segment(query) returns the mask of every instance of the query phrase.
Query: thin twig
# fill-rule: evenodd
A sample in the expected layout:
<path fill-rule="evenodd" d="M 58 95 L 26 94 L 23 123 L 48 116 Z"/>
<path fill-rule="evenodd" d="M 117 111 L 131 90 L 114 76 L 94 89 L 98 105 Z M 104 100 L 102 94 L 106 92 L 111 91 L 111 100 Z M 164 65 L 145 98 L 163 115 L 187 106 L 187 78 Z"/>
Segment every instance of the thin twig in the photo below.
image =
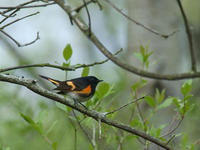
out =
<path fill-rule="evenodd" d="M 93 124 L 92 131 L 93 135 L 92 133 L 92 142 L 94 146 L 95 150 L 96 150 L 96 139 L 95 141 L 96 137 L 95 139 L 96 135 L 96 131 L 95 120 L 93 120 Z"/>
<path fill-rule="evenodd" d="M 16 10 L 9 14 L 10 15 L 5 15 L 5 14 L 1 12 L 1 15 L 5 17 L 5 18 L 1 20 L 3 21 L 0 21 L 0 25 L 1 24 L 9 18 L 12 17 L 16 16 L 17 15 L 15 13 L 20 10 L 18 9 L 16 9 Z"/>
<path fill-rule="evenodd" d="M 80 6 L 79 6 L 76 8 L 71 11 L 73 11 L 78 12 L 76 13 L 80 12 L 81 9 L 85 7 L 85 5 L 89 5 L 91 3 L 95 1 L 93 0 L 89 0 L 91 1 L 84 2 L 84 4 Z"/>
<path fill-rule="evenodd" d="M 63 70 L 72 71 L 75 69 L 73 68 L 71 68 L 58 65 L 54 65 L 49 63 L 46 63 L 42 64 L 36 64 L 28 65 L 24 65 L 13 67 L 6 68 L 4 69 L 0 69 L 0 72 L 5 72 L 13 70 L 25 68 L 38 67 L 49 67 Z"/>
<path fill-rule="evenodd" d="M 70 122 L 74 129 L 74 141 L 75 139 L 74 144 L 74 150 L 77 150 L 77 128 L 75 123 L 74 123 L 72 118 L 68 117 L 68 118 Z M 68 112 L 68 116 L 70 115 Z"/>
<path fill-rule="evenodd" d="M 39 14 L 41 12 L 36 12 L 25 16 L 21 18 L 19 18 L 5 25 L 0 28 L 1 30 L 8 26 L 13 24 L 19 21 L 32 16 Z"/>
<path fill-rule="evenodd" d="M 83 0 L 83 2 L 85 6 L 88 18 L 88 26 L 89 36 L 91 36 L 91 19 L 89 11 L 86 3 L 85 0 Z"/>
<path fill-rule="evenodd" d="M 22 44 L 21 44 L 11 36 L 7 33 L 4 31 L 0 29 L 0 33 L 1 32 L 13 41 L 18 47 L 22 47 L 30 45 L 34 43 L 38 40 L 39 40 L 39 32 L 37 32 L 37 34 L 36 38 L 32 41 L 28 43 Z"/>
<path fill-rule="evenodd" d="M 80 64 L 68 67 L 61 66 L 59 65 L 55 65 L 48 63 L 38 64 L 24 65 L 12 67 L 1 69 L 0 68 L 0 73 L 13 70 L 25 68 L 38 67 L 47 67 L 59 69 L 61 70 L 74 71 L 77 69 L 87 67 L 91 67 L 96 65 L 100 65 L 106 63 L 108 60 L 109 62 L 109 59 L 105 59 L 105 60 L 97 62 L 96 62 L 89 64 Z M 121 48 L 120 50 L 115 53 L 115 55 L 119 54 L 122 50 Z"/>
<path fill-rule="evenodd" d="M 95 145 L 93 145 L 92 139 L 90 135 L 84 128 L 81 124 L 81 123 L 78 118 L 74 110 L 72 108 L 72 112 L 80 128 L 83 132 L 87 138 L 89 142 L 90 142 L 93 147 L 94 149 L 95 147 Z"/>
<path fill-rule="evenodd" d="M 185 25 L 185 29 L 186 31 L 189 44 L 189 46 L 191 58 L 192 68 L 191 66 L 192 71 L 196 72 L 196 66 L 197 68 L 196 63 L 196 61 L 194 52 L 193 43 L 192 37 L 190 29 L 187 18 L 184 11 L 183 7 L 180 0 L 177 0 L 178 5 L 180 9 L 184 22 Z"/>
<path fill-rule="evenodd" d="M 8 7 L 10 6 L 6 7 L 0 7 L 0 9 L 18 9 L 31 8 L 42 7 L 46 7 L 47 6 L 57 4 L 54 2 L 50 3 L 38 5 L 34 5 L 24 6 L 21 5 L 20 7 L 20 5 L 16 6 L 12 6 Z M 32 1 L 35 2 L 37 1 Z"/>
<path fill-rule="evenodd" d="M 178 129 L 178 128 L 181 124 L 184 118 L 184 116 L 181 116 L 181 118 L 178 122 L 176 126 L 177 127 L 175 127 L 166 133 L 160 136 L 163 137 L 167 136 L 171 134 L 177 129 Z"/>
<path fill-rule="evenodd" d="M 109 115 L 114 113 L 122 109 L 127 106 L 140 100 L 144 98 L 144 97 L 144 96 L 137 99 L 135 99 L 135 100 L 128 103 L 124 105 L 123 105 L 116 109 L 110 112 L 108 112 L 104 115 Z"/>
<path fill-rule="evenodd" d="M 121 14 L 126 18 L 132 22 L 133 22 L 137 25 L 142 27 L 152 33 L 154 33 L 154 34 L 166 39 L 168 38 L 177 32 L 178 31 L 173 31 L 173 32 L 169 34 L 165 34 L 159 33 L 159 32 L 155 30 L 150 28 L 151 27 L 148 27 L 141 23 L 135 20 L 129 16 L 127 15 L 120 9 L 109 0 L 103 0 L 106 2 L 110 5 L 117 11 Z"/>
<path fill-rule="evenodd" d="M 98 126 L 99 134 L 99 139 L 101 139 L 101 131 L 102 133 L 101 126 L 101 120 L 99 118 L 98 122 Z"/>
<path fill-rule="evenodd" d="M 170 132 L 171 131 L 174 124 L 179 114 L 179 112 L 177 112 L 175 116 L 174 116 L 169 124 L 169 129 L 167 133 L 163 134 L 164 136 L 166 134 L 167 136 L 169 131 Z M 162 135 L 161 137 L 163 137 Z"/>
<path fill-rule="evenodd" d="M 78 129 L 74 128 L 74 133 L 75 135 L 74 136 L 75 140 L 74 145 L 74 149 L 77 150 L 77 130 Z"/>
<path fill-rule="evenodd" d="M 35 2 L 38 2 L 38 0 L 32 0 L 27 2 L 26 2 L 13 7 L 13 8 L 8 9 L 2 12 L 5 14 L 13 10 L 21 7 Z"/>
<path fill-rule="evenodd" d="M 176 136 L 177 135 L 173 135 L 166 143 L 167 146 Z"/>

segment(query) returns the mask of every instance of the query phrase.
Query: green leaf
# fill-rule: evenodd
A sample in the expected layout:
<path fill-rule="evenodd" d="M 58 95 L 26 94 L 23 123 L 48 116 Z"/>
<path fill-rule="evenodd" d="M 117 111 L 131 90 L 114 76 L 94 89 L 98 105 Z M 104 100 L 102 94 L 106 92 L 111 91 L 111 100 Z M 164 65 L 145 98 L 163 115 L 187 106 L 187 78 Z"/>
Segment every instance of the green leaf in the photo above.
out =
<path fill-rule="evenodd" d="M 173 98 L 173 102 L 179 110 L 181 106 L 180 102 L 181 104 L 181 100 L 177 99 L 178 98 Z"/>
<path fill-rule="evenodd" d="M 41 136 L 43 134 L 41 126 L 39 126 L 39 123 L 35 123 L 32 119 L 32 118 L 28 116 L 23 114 L 24 113 L 20 113 L 21 117 L 33 127 Z"/>
<path fill-rule="evenodd" d="M 70 65 L 70 61 L 69 63 L 65 63 L 63 62 L 62 66 L 65 67 L 69 67 Z"/>
<path fill-rule="evenodd" d="M 165 94 L 165 90 L 163 90 L 162 89 L 161 94 L 157 88 L 156 87 L 156 91 L 155 98 L 158 104 L 159 104 L 164 100 Z"/>
<path fill-rule="evenodd" d="M 105 96 L 108 92 L 110 88 L 110 85 L 108 83 L 104 82 L 102 82 L 102 83 L 98 85 L 98 89 L 96 90 L 98 90 L 98 94 L 99 98 L 101 98 Z"/>
<path fill-rule="evenodd" d="M 155 107 L 156 106 L 154 98 L 151 96 L 145 96 L 144 101 L 145 99 L 146 103 L 152 107 Z"/>
<path fill-rule="evenodd" d="M 67 44 L 63 51 L 63 56 L 66 61 L 67 61 L 71 58 L 72 54 L 72 49 L 70 44 Z"/>
<path fill-rule="evenodd" d="M 3 147 L 1 148 L 0 146 L 0 150 L 11 150 L 11 148 L 9 147 Z"/>
<path fill-rule="evenodd" d="M 66 112 L 68 112 L 68 107 L 65 105 L 58 102 L 56 102 L 56 106 L 60 109 Z"/>
<path fill-rule="evenodd" d="M 183 150 L 186 149 L 188 142 L 188 137 L 186 133 L 184 133 L 182 137 L 181 144 L 181 146 Z"/>
<path fill-rule="evenodd" d="M 40 112 L 39 115 L 39 122 L 41 122 L 46 121 L 44 120 L 48 117 L 48 113 L 47 110 L 44 110 Z"/>
<path fill-rule="evenodd" d="M 84 77 L 89 75 L 90 68 L 88 67 L 87 67 L 83 68 L 83 70 L 81 76 Z"/>
<path fill-rule="evenodd" d="M 45 134 L 46 134 L 46 135 L 50 133 L 56 125 L 58 121 L 56 119 L 49 128 Z"/>
<path fill-rule="evenodd" d="M 142 79 L 141 81 L 137 82 L 136 82 L 131 86 L 133 87 L 131 87 L 134 92 L 139 88 L 141 88 L 145 86 L 147 82 L 147 80 Z"/>
<path fill-rule="evenodd" d="M 189 150 L 195 150 L 195 144 L 192 144 L 189 146 Z"/>
<path fill-rule="evenodd" d="M 145 56 L 145 49 L 142 44 L 141 46 L 140 44 L 140 54 L 141 52 L 142 56 Z"/>
<path fill-rule="evenodd" d="M 140 84 L 141 83 L 137 82 L 133 84 L 131 88 L 132 88 L 133 91 L 135 91 L 139 88 Z"/>
<path fill-rule="evenodd" d="M 142 63 L 143 61 L 143 57 L 141 53 L 137 52 L 135 52 L 134 54 Z"/>
<path fill-rule="evenodd" d="M 55 150 L 57 149 L 57 143 L 55 142 L 52 143 L 52 148 Z"/>
<path fill-rule="evenodd" d="M 32 120 L 32 118 L 28 116 L 23 114 L 23 113 L 20 112 L 20 116 L 28 123 L 32 125 L 36 123 Z"/>
<path fill-rule="evenodd" d="M 188 80 L 182 85 L 181 89 L 181 93 L 185 96 L 191 91 L 192 85 L 192 80 Z"/>
<path fill-rule="evenodd" d="M 171 105 L 173 101 L 174 98 L 170 97 L 168 98 L 161 104 L 156 108 L 159 109 L 165 108 Z"/>

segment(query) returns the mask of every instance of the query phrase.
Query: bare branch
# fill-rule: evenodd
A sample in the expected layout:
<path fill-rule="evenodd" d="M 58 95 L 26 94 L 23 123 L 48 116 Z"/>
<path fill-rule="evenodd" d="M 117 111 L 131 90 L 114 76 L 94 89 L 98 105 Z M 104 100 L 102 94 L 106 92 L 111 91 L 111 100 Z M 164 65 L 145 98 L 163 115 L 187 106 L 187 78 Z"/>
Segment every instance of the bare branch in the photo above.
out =
<path fill-rule="evenodd" d="M 96 146 L 94 144 L 90 135 L 84 128 L 81 124 L 81 122 L 79 121 L 77 116 L 74 110 L 72 108 L 72 112 L 80 128 L 83 132 L 87 138 L 89 142 L 90 142 L 94 149 L 96 149 Z"/>
<path fill-rule="evenodd" d="M 6 68 L 4 69 L 0 69 L 0 73 L 13 70 L 25 68 L 36 67 L 47 67 L 59 69 L 61 70 L 74 71 L 77 69 L 81 68 L 90 67 L 97 65 L 103 64 L 107 62 L 108 61 L 110 60 L 108 59 L 101 61 L 92 63 L 90 64 L 78 64 L 70 67 L 66 67 L 58 65 L 54 65 L 49 63 L 38 64 L 24 65 L 13 67 Z M 121 48 L 120 50 L 115 53 L 115 55 L 119 54 L 122 50 Z"/>
<path fill-rule="evenodd" d="M 84 4 L 72 10 L 73 11 L 78 12 L 76 13 L 80 12 L 81 9 L 85 7 L 85 5 L 89 5 L 89 4 L 94 2 L 94 0 L 89 0 L 91 1 L 84 2 Z"/>
<path fill-rule="evenodd" d="M 40 95 L 50 99 L 57 102 L 61 103 L 74 109 L 98 121 L 99 119 L 104 123 L 122 130 L 130 133 L 141 137 L 152 142 L 153 143 L 162 147 L 167 150 L 172 150 L 172 148 L 171 148 L 155 138 L 141 131 L 135 129 L 129 126 L 113 121 L 109 119 L 104 115 L 103 114 L 92 110 L 88 110 L 84 109 L 78 105 L 75 105 L 72 100 L 71 102 L 70 100 L 65 98 L 62 96 L 44 89 L 37 84 L 35 80 L 25 79 L 27 78 L 21 78 L 11 75 L 6 75 L 0 74 L 0 81 L 13 83 L 16 84 L 21 85 L 26 87 L 32 91 Z"/>
<path fill-rule="evenodd" d="M 0 32 L 1 32 L 9 38 L 19 47 L 24 47 L 30 45 L 34 43 L 38 40 L 39 40 L 39 32 L 37 32 L 37 34 L 36 38 L 32 41 L 28 43 L 22 44 L 21 44 L 11 36 L 7 33 L 1 29 L 0 28 Z"/>
<path fill-rule="evenodd" d="M 44 7 L 51 5 L 57 4 L 54 2 L 50 3 L 49 3 L 38 5 L 32 5 L 26 6 L 20 5 L 16 6 L 4 7 L 0 7 L 0 9 L 13 9 L 11 10 L 16 9 L 20 9 L 31 8 Z M 30 3 L 35 2 L 37 1 L 33 1 Z"/>
<path fill-rule="evenodd" d="M 122 61 L 114 56 L 99 40 L 92 31 L 91 34 L 93 35 L 89 36 L 88 26 L 85 23 L 80 17 L 80 16 L 76 14 L 76 13 L 72 15 L 70 6 L 66 5 L 64 5 L 64 1 L 62 0 L 54 0 L 68 15 L 72 17 L 73 20 L 81 31 L 85 34 L 86 37 L 91 40 L 94 45 L 108 58 L 114 63 L 120 67 L 128 71 L 138 75 L 141 76 L 150 78 L 154 79 L 165 80 L 178 80 L 190 78 L 199 78 L 200 76 L 200 72 L 194 72 L 175 74 L 162 74 L 154 73 L 143 70 L 136 67 L 123 62 L 124 61 Z"/>
<path fill-rule="evenodd" d="M 85 0 L 83 0 L 84 6 L 85 6 L 88 18 L 88 26 L 89 36 L 91 36 L 91 19 L 89 11 L 86 3 Z"/>
<path fill-rule="evenodd" d="M 5 18 L 1 20 L 3 21 L 0 21 L 0 25 L 1 24 L 9 18 L 12 17 L 16 16 L 16 14 L 15 13 L 21 9 L 17 9 L 8 15 L 6 15 L 2 13 L 1 15 L 5 17 Z"/>
<path fill-rule="evenodd" d="M 104 115 L 106 115 L 112 114 L 122 109 L 127 106 L 140 100 L 144 98 L 145 97 L 139 97 L 141 98 L 135 99 L 135 100 L 128 103 L 124 105 L 123 105 L 116 109 L 110 112 L 108 112 Z"/>
<path fill-rule="evenodd" d="M 20 7 L 30 4 L 36 2 L 38 2 L 38 0 L 32 0 L 27 2 L 26 2 L 13 7 L 13 8 L 8 9 L 2 12 L 5 14 Z"/>
<path fill-rule="evenodd" d="M 192 68 L 191 66 L 192 71 L 196 72 L 197 71 L 196 66 L 197 68 L 196 64 L 196 61 L 194 51 L 191 32 L 190 29 L 187 18 L 184 11 L 183 7 L 180 0 L 177 0 L 178 5 L 180 9 L 181 13 L 182 14 L 185 26 L 185 29 L 186 31 L 189 44 L 189 46 L 191 58 Z"/>
<path fill-rule="evenodd" d="M 24 19 L 35 15 L 39 14 L 39 12 L 35 12 L 37 13 L 33 13 L 28 15 L 21 18 L 19 18 L 5 25 L 0 28 L 1 30 L 10 25 L 12 25 L 12 24 Z"/>
<path fill-rule="evenodd" d="M 116 6 L 113 4 L 115 3 L 113 3 L 109 0 L 103 0 L 106 2 L 111 6 L 117 11 L 121 14 L 126 18 L 137 25 L 141 27 L 154 34 L 166 39 L 168 38 L 177 32 L 178 31 L 173 31 L 173 32 L 169 34 L 165 34 L 159 33 L 159 32 L 155 30 L 150 28 L 151 27 L 148 27 L 141 23 L 135 20 L 129 16 L 127 15 L 120 9 Z"/>
<path fill-rule="evenodd" d="M 178 128 L 181 124 L 184 118 L 184 116 L 182 116 L 180 120 L 178 122 L 176 126 L 177 127 L 175 127 L 171 130 L 169 131 L 165 134 L 160 137 L 163 137 L 171 134 L 175 131 L 177 130 L 175 129 L 179 129 Z"/>
<path fill-rule="evenodd" d="M 173 135 L 166 143 L 167 146 L 176 136 L 177 135 Z"/>

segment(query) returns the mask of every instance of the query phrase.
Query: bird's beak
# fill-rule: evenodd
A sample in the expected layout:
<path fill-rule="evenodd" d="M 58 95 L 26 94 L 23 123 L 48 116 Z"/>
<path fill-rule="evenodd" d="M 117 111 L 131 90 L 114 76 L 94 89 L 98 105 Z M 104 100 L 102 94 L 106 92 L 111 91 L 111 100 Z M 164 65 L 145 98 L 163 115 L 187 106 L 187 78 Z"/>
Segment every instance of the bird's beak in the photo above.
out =
<path fill-rule="evenodd" d="M 99 80 L 99 82 L 102 82 L 104 80 Z"/>

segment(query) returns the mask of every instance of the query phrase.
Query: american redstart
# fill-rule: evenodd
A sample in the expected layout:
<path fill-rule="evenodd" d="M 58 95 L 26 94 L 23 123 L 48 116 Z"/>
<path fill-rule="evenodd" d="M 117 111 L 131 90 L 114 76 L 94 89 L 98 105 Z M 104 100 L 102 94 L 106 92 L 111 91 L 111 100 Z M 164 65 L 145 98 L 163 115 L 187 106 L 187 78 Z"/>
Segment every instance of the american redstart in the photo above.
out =
<path fill-rule="evenodd" d="M 78 102 L 84 102 L 88 100 L 94 95 L 96 88 L 97 84 L 104 80 L 100 80 L 93 76 L 88 76 L 84 77 L 76 78 L 70 80 L 62 81 L 57 80 L 44 76 L 41 75 L 39 76 L 49 81 L 55 85 L 56 85 L 56 88 L 52 90 L 57 90 L 58 92 L 56 93 L 61 94 L 65 94 L 69 96 L 73 99 L 75 103 Z"/>

